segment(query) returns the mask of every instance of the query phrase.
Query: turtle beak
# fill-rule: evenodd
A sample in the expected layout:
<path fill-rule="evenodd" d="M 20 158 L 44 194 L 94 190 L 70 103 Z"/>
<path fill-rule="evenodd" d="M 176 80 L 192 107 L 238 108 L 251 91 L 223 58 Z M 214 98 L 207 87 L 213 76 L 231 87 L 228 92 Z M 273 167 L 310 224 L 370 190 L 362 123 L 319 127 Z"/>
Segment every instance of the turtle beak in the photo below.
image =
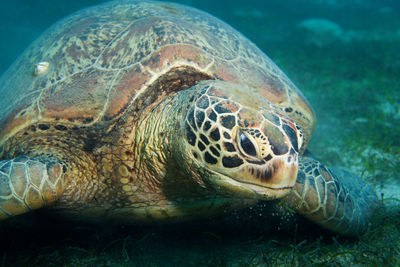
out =
<path fill-rule="evenodd" d="M 280 160 L 275 160 L 270 166 L 253 170 L 253 171 L 242 172 L 240 177 L 236 177 L 233 175 L 226 176 L 213 172 L 209 175 L 208 180 L 214 184 L 217 190 L 226 193 L 230 192 L 232 194 L 236 197 L 239 195 L 245 197 L 268 200 L 281 198 L 290 193 L 296 182 L 298 167 L 297 162 L 290 166 Z"/>
<path fill-rule="evenodd" d="M 253 163 L 246 166 L 241 172 L 240 176 L 232 175 L 235 180 L 247 184 L 252 184 L 261 187 L 258 192 L 262 193 L 262 187 L 268 192 L 268 198 L 281 196 L 284 191 L 288 191 L 295 185 L 297 177 L 298 167 L 298 155 L 296 151 L 292 151 L 285 155 L 270 159 L 262 164 Z M 274 193 L 273 191 L 278 191 Z"/>

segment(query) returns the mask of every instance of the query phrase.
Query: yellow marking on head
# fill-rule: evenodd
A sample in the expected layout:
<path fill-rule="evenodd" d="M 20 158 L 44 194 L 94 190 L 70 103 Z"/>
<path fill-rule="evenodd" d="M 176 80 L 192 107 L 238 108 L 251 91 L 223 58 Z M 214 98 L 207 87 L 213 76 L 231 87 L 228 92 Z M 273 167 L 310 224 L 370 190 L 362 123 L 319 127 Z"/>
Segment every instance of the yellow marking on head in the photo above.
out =
<path fill-rule="evenodd" d="M 127 192 L 132 191 L 132 189 L 130 185 L 124 185 L 122 188 L 123 190 Z"/>
<path fill-rule="evenodd" d="M 129 181 L 129 179 L 125 178 L 121 178 L 120 181 L 122 184 L 127 184 Z"/>
<path fill-rule="evenodd" d="M 129 172 L 126 166 L 124 165 L 120 165 L 118 168 L 118 173 L 119 175 L 124 177 L 128 176 Z"/>

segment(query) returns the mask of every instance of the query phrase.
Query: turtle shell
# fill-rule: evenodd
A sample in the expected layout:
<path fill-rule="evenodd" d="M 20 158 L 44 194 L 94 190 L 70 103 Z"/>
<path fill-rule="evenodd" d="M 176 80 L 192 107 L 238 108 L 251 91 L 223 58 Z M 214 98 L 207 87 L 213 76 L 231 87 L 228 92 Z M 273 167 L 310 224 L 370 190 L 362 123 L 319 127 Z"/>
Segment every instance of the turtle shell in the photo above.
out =
<path fill-rule="evenodd" d="M 21 130 L 34 124 L 48 124 L 55 123 L 80 127 L 111 124 L 120 118 L 129 110 L 134 110 L 139 118 L 150 106 L 158 103 L 171 93 L 188 88 L 201 80 L 212 79 L 219 79 L 244 86 L 264 97 L 278 106 L 303 129 L 305 143 L 307 143 L 316 122 L 312 109 L 302 94 L 285 75 L 265 54 L 246 38 L 228 25 L 208 14 L 192 8 L 176 4 L 141 1 L 114 1 L 80 11 L 58 22 L 45 32 L 25 51 L 0 79 L 0 145 Z"/>

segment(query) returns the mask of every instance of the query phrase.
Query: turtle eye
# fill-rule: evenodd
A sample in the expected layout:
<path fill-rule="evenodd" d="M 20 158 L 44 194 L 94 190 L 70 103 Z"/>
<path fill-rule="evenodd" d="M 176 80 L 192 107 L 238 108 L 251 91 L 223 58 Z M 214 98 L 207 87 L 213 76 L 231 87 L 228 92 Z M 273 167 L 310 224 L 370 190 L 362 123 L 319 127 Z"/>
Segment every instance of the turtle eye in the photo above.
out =
<path fill-rule="evenodd" d="M 253 143 L 248 137 L 246 134 L 242 133 L 240 133 L 239 137 L 240 141 L 240 145 L 243 151 L 247 154 L 251 156 L 255 157 L 257 156 L 256 149 Z"/>

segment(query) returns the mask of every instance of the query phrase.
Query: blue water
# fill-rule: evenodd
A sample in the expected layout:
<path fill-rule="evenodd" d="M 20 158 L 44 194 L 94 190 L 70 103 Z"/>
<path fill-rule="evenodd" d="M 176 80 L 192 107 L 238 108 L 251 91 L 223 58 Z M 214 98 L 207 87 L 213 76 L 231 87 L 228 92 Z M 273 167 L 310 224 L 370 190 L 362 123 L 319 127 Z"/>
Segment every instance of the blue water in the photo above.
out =
<path fill-rule="evenodd" d="M 185 0 L 176 2 L 193 6 L 208 12 L 222 19 L 238 29 L 257 44 L 265 51 L 271 43 L 279 41 L 286 37 L 295 28 L 296 24 L 304 19 L 317 17 L 331 19 L 345 28 L 360 29 L 395 30 L 398 26 L 399 2 L 395 0 L 325 0 L 259 1 L 255 0 L 249 1 L 232 1 Z M 100 0 L 73 0 L 69 1 L 65 0 L 54 1 L 46 0 L 1 0 L 0 5 L 0 34 L 2 42 L 0 44 L 0 74 L 4 71 L 24 49 L 28 45 L 43 31 L 53 23 L 71 13 L 88 6 L 105 2 Z"/>
<path fill-rule="evenodd" d="M 399 198 L 400 135 L 400 0 L 306 0 L 232 1 L 186 0 L 177 2 L 193 6 L 208 12 L 221 19 L 240 31 L 265 52 L 293 81 L 301 89 L 316 111 L 318 124 L 310 144 L 312 152 L 329 165 L 342 166 L 372 183 L 383 198 Z M 0 224 L 0 235 L 5 244 L 0 245 L 0 265 L 37 265 L 126 266 L 216 266 L 262 266 L 272 259 L 286 257 L 299 246 L 322 239 L 322 246 L 316 250 L 322 251 L 334 248 L 331 234 L 299 219 L 299 224 L 269 217 L 264 214 L 259 219 L 253 210 L 246 213 L 216 220 L 208 220 L 180 225 L 166 225 L 130 228 L 125 226 L 106 227 L 78 222 L 67 222 L 44 214 Z M 67 15 L 82 8 L 105 1 L 51 0 L 0 0 L 0 74 L 4 72 L 25 48 L 53 23 Z M 378 251 L 385 243 L 394 248 L 394 254 L 387 254 L 388 258 L 396 258 L 400 245 L 398 241 L 388 241 L 383 228 L 376 223 L 371 234 L 378 245 L 370 244 L 367 251 Z M 360 241 L 349 241 L 344 249 L 361 248 Z M 314 246 L 301 251 L 304 255 L 316 253 Z M 368 257 L 379 263 L 386 262 L 372 253 Z M 400 221 L 397 210 L 394 220 L 393 229 L 400 228 L 396 221 Z M 351 263 L 355 256 L 350 256 L 337 261 Z M 397 208 L 390 201 L 384 203 L 389 210 Z M 299 265 L 298 261 L 285 261 L 289 265 Z M 315 262 L 324 262 L 321 256 Z M 393 236 L 400 236 L 397 231 Z"/>

